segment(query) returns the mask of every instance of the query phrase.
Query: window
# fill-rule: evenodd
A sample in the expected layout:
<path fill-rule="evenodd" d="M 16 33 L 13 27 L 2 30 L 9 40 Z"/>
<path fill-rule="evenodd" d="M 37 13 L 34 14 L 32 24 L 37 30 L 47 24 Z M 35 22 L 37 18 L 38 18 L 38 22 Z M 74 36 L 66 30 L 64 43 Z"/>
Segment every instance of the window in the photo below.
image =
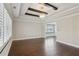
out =
<path fill-rule="evenodd" d="M 46 31 L 47 29 L 46 33 L 55 33 L 55 24 L 47 24 Z"/>
<path fill-rule="evenodd" d="M 11 35 L 12 31 L 10 30 L 12 30 L 11 26 L 12 28 L 12 24 L 11 19 L 7 11 L 4 7 L 4 4 L 0 3 L 0 52 L 1 52 L 8 42 L 10 37 L 11 37 Z"/>

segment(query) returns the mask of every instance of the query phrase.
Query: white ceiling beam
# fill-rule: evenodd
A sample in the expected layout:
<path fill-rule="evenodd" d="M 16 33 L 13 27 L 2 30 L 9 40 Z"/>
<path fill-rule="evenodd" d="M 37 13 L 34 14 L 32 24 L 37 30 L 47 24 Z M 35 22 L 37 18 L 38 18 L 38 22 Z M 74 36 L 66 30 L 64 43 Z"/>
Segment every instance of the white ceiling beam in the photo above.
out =
<path fill-rule="evenodd" d="M 24 16 L 25 14 L 26 11 L 27 13 L 28 8 L 33 4 L 29 3 L 24 3 L 20 5 L 22 6 L 21 7 L 20 16 Z"/>
<path fill-rule="evenodd" d="M 20 3 L 13 3 L 15 4 L 11 4 L 14 17 L 18 17 L 20 13 L 21 5 Z"/>

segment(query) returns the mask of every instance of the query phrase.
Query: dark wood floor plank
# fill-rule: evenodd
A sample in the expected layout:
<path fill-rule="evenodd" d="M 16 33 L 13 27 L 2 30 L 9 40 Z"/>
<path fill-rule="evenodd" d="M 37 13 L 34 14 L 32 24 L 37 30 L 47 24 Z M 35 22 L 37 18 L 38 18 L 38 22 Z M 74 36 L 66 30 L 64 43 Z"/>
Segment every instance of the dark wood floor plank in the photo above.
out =
<path fill-rule="evenodd" d="M 9 56 L 79 56 L 79 49 L 74 47 L 63 44 L 55 41 L 56 40 L 55 37 L 52 37 L 44 39 L 42 38 L 35 39 L 23 40 L 13 41 L 12 45 L 10 49 Z"/>

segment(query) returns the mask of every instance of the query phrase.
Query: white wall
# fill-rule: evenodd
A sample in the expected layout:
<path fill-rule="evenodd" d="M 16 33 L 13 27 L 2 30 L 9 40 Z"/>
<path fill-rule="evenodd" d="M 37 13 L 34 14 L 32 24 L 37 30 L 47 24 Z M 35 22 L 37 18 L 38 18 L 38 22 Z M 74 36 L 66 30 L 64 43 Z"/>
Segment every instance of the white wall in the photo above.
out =
<path fill-rule="evenodd" d="M 78 47 L 79 45 L 79 15 L 77 15 L 71 18 L 73 21 L 73 44 L 77 45 Z"/>
<path fill-rule="evenodd" d="M 62 42 L 63 43 L 70 44 L 75 46 L 79 46 L 79 15 L 72 15 L 74 16 L 70 16 L 61 18 L 55 20 L 54 18 L 53 20 L 51 16 L 51 20 L 47 19 L 46 20 L 45 18 L 46 22 L 39 21 L 35 21 L 31 22 L 31 20 L 27 21 L 22 21 L 24 22 L 20 21 L 14 21 L 13 24 L 14 24 L 13 29 L 13 38 L 16 39 L 22 39 L 35 38 L 44 37 L 45 35 L 45 24 L 47 23 L 51 23 L 56 22 L 57 24 L 57 30 L 56 34 L 57 38 L 56 40 Z M 21 19 L 19 20 L 23 20 L 25 19 Z M 38 19 L 37 19 L 35 20 L 40 20 Z M 50 21 L 47 21 L 48 20 Z"/>
<path fill-rule="evenodd" d="M 67 15 L 63 17 L 63 16 L 59 18 L 55 19 L 53 19 L 52 15 L 51 17 L 49 16 L 50 17 L 44 19 L 42 20 L 46 20 L 45 23 L 49 23 L 56 22 L 57 24 L 57 28 L 56 37 L 57 37 L 56 41 L 70 45 L 74 46 L 79 48 L 79 13 L 74 13 L 76 14 Z"/>
<path fill-rule="evenodd" d="M 73 38 L 72 34 L 73 36 L 73 32 L 72 29 L 73 31 L 72 24 L 72 19 L 70 18 L 64 18 L 64 19 L 57 21 L 57 34 L 56 32 L 57 36 L 57 41 L 61 41 L 69 43 L 72 43 Z"/>
<path fill-rule="evenodd" d="M 18 19 L 17 19 L 13 21 L 13 39 L 20 40 L 20 39 L 41 38 L 42 37 L 42 24 L 41 21 L 36 21 L 39 20 L 38 18 L 35 18 L 35 20 L 32 20 L 33 18 L 32 19 L 29 17 L 29 18 L 26 18 L 26 21 L 20 21 L 23 20 L 23 18 L 22 19 L 20 18 L 19 21 L 17 21 Z M 30 21 L 31 20 L 31 21 Z"/>
<path fill-rule="evenodd" d="M 57 41 L 70 45 L 77 47 L 79 47 L 79 15 L 75 15 L 73 16 L 67 17 L 62 19 L 62 20 L 57 21 L 57 26 L 58 28 L 57 31 L 58 29 L 57 34 Z"/>
<path fill-rule="evenodd" d="M 46 23 L 53 22 L 57 22 L 57 34 L 56 32 L 57 39 L 56 40 L 63 43 L 74 46 L 79 48 L 79 5 L 77 8 L 73 8 L 70 10 L 68 10 L 64 12 L 63 11 L 58 14 L 58 13 L 44 18 L 43 21 L 44 19 Z"/>
<path fill-rule="evenodd" d="M 69 13 L 69 15 L 64 15 L 64 18 L 62 14 L 62 17 L 55 19 L 51 16 L 49 16 L 45 18 L 42 19 L 41 18 L 42 21 L 39 21 L 41 20 L 37 18 L 29 17 L 26 16 L 24 19 L 24 17 L 19 19 L 15 19 L 15 21 L 13 23 L 13 38 L 15 39 L 19 39 L 23 38 L 26 39 L 31 38 L 44 37 L 45 33 L 45 28 L 44 28 L 46 23 L 51 23 L 56 22 L 57 24 L 57 31 L 56 35 L 57 37 L 57 41 L 64 42 L 75 46 L 79 46 L 79 17 L 78 13 L 77 16 L 75 12 L 75 14 L 73 13 L 71 17 Z M 16 21 L 16 20 L 20 20 L 21 21 Z M 43 22 L 42 24 L 41 22 L 44 21 Z M 67 16 L 69 17 L 66 17 Z"/>

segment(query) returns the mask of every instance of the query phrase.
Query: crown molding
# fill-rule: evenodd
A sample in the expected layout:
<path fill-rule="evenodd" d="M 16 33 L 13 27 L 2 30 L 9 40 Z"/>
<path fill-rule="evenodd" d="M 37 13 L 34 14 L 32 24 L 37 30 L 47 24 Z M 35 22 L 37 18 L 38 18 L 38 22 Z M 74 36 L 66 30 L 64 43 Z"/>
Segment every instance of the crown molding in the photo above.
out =
<path fill-rule="evenodd" d="M 71 8 L 64 11 L 65 10 L 63 10 L 56 12 L 55 13 L 57 14 L 52 14 L 47 16 L 47 17 L 50 16 L 57 16 L 59 14 L 63 14 L 67 12 L 71 11 L 77 8 L 79 8 L 79 4 L 78 6 L 75 6 Z"/>
<path fill-rule="evenodd" d="M 60 13 L 60 14 L 59 13 L 56 15 L 53 16 L 52 15 L 47 18 L 47 17 L 44 19 L 46 22 L 50 22 L 50 21 L 48 21 L 48 20 L 51 20 L 51 21 L 58 21 L 58 20 L 61 20 L 67 17 L 71 17 L 71 16 L 79 15 L 79 11 L 78 10 L 79 10 L 79 6 L 77 6 L 65 11 Z M 56 18 L 55 16 L 57 16 Z M 55 18 L 53 18 L 54 16 Z M 53 20 L 51 20 L 52 18 Z M 46 20 L 47 19 L 47 21 Z M 75 10 L 76 10 L 76 11 Z M 59 15 L 58 15 L 59 14 Z"/>

